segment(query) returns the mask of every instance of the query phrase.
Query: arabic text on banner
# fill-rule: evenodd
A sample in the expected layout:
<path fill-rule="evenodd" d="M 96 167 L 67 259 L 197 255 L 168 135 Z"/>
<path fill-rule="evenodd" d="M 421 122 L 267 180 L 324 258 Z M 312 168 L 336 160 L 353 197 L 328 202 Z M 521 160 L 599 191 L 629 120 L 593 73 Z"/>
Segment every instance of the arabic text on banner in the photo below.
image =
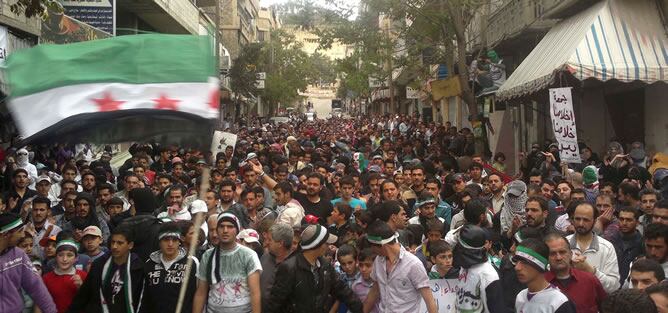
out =
<path fill-rule="evenodd" d="M 457 295 L 458 279 L 437 279 L 433 280 L 429 280 L 429 285 L 438 308 L 438 313 L 453 313 L 457 312 L 455 305 Z M 421 300 L 418 313 L 426 313 L 428 312 L 425 301 Z"/>
<path fill-rule="evenodd" d="M 581 163 L 581 159 L 578 146 L 576 124 L 571 92 L 571 88 L 553 88 L 549 89 L 550 105 L 550 115 L 554 132 L 559 148 L 561 161 L 569 163 Z"/>

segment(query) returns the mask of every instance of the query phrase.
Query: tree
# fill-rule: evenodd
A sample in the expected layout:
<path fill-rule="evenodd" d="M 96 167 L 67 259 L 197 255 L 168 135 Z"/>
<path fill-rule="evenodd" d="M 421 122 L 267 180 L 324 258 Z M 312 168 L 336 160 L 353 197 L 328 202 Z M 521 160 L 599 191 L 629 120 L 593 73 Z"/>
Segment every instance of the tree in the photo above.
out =
<path fill-rule="evenodd" d="M 477 118 L 478 108 L 474 94 L 469 85 L 469 78 L 466 59 L 467 33 L 474 16 L 488 0 L 420 0 L 416 1 L 394 0 L 361 0 L 360 6 L 366 9 L 355 21 L 341 21 L 346 19 L 346 11 L 341 11 L 339 17 L 328 22 L 329 28 L 317 30 L 323 39 L 320 45 L 327 47 L 334 39 L 345 43 L 355 45 L 360 53 L 355 55 L 357 64 L 372 63 L 377 65 L 384 77 L 389 77 L 392 70 L 401 67 L 414 71 L 417 77 L 427 78 L 430 64 L 447 64 L 450 73 L 458 72 L 462 90 L 461 97 L 468 106 L 471 115 Z M 392 25 L 387 29 L 378 29 L 379 15 Z M 348 70 L 344 72 L 347 78 L 351 74 Z"/>
<path fill-rule="evenodd" d="M 18 15 L 23 15 L 29 18 L 33 17 L 38 16 L 45 20 L 47 14 L 52 13 L 62 13 L 63 9 L 62 5 L 56 0 L 16 0 L 16 2 L 10 5 L 10 10 L 14 13 Z"/>

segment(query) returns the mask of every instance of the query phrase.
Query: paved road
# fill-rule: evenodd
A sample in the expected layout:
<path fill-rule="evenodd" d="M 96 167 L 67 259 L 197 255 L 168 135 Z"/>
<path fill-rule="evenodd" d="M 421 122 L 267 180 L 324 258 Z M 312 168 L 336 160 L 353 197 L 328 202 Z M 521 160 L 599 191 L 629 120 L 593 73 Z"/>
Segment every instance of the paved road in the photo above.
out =
<path fill-rule="evenodd" d="M 327 117 L 331 111 L 331 99 L 312 98 L 308 100 L 310 101 L 314 104 L 314 108 L 317 114 L 318 118 L 319 118 L 323 119 Z"/>

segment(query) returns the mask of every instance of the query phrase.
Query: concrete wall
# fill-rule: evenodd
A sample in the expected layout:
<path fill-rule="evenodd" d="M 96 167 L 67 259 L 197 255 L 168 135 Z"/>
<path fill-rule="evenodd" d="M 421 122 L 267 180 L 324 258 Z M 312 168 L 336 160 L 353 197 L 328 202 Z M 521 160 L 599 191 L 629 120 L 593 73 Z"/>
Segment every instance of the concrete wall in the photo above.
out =
<path fill-rule="evenodd" d="M 668 104 L 668 85 L 661 83 L 656 83 L 646 87 L 645 92 L 645 138 L 646 148 L 648 152 L 661 152 L 668 153 Z"/>

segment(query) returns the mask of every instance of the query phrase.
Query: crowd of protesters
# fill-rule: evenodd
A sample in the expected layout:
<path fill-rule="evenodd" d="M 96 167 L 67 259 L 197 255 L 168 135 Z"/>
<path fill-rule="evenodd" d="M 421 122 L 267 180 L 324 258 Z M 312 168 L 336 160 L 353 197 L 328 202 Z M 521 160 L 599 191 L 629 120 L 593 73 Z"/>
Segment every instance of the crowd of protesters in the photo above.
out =
<path fill-rule="evenodd" d="M 533 145 L 531 151 L 520 154 L 521 169 L 510 174 L 503 153 L 487 156 L 471 129 L 424 122 L 409 116 L 388 116 L 374 118 L 317 120 L 271 125 L 255 121 L 230 129 L 238 135 L 236 144 L 214 154 L 209 151 L 152 143 L 135 143 L 129 149 L 131 157 L 116 169 L 109 148 L 98 153 L 86 144 L 78 149 L 68 145 L 15 147 L 0 150 L 0 171 L 3 191 L 0 204 L 0 312 L 124 312 L 217 312 L 417 312 L 421 306 L 431 313 L 446 311 L 434 298 L 429 281 L 433 279 L 455 279 L 456 300 L 449 312 L 668 312 L 668 202 L 665 170 L 647 171 L 650 159 L 640 142 L 625 146 L 612 140 L 600 156 L 585 144 L 581 144 L 582 164 L 565 164 L 559 160 L 558 146 L 550 142 Z"/>

